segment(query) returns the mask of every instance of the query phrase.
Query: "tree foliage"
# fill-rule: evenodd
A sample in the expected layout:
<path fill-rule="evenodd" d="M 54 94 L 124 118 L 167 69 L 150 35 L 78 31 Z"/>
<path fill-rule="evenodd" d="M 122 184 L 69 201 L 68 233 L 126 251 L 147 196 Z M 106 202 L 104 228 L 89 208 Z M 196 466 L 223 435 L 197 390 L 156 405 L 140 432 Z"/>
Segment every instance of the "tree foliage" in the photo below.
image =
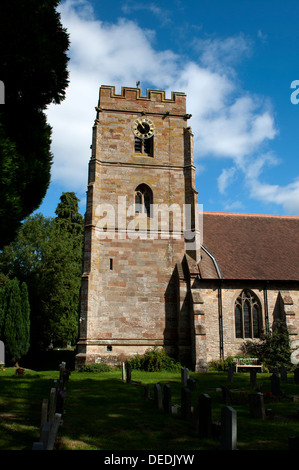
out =
<path fill-rule="evenodd" d="M 69 38 L 60 21 L 60 16 L 56 10 L 59 0 L 2 0 L 0 20 L 0 79 L 5 84 L 5 103 L 0 110 L 0 196 L 1 200 L 0 219 L 0 249 L 12 240 L 22 220 L 30 214 L 39 206 L 49 186 L 52 157 L 50 149 L 51 141 L 51 128 L 47 121 L 44 111 L 50 103 L 61 103 L 65 96 L 65 91 L 68 85 L 67 52 L 69 45 Z"/>
<path fill-rule="evenodd" d="M 259 358 L 265 367 L 271 371 L 282 366 L 289 367 L 291 366 L 291 351 L 288 331 L 284 322 L 278 322 L 273 325 L 272 331 L 265 333 L 261 339 L 257 341 L 247 341 L 243 346 L 243 351 L 251 356 Z"/>
<path fill-rule="evenodd" d="M 10 361 L 14 363 L 18 362 L 28 352 L 30 344 L 30 310 L 27 286 L 25 283 L 20 284 L 16 278 L 5 283 L 5 284 L 0 291 L 0 334 L 5 346 L 6 354 Z"/>
<path fill-rule="evenodd" d="M 79 298 L 81 279 L 84 222 L 83 217 L 79 214 L 78 201 L 74 193 L 63 193 L 61 200 L 57 208 L 57 218 L 47 218 L 40 214 L 36 214 L 27 218 L 14 241 L 9 245 L 5 247 L 0 257 L 0 271 L 11 278 L 16 277 L 21 281 L 26 281 L 28 287 L 31 312 L 31 344 L 36 348 L 47 348 L 51 342 L 57 346 L 63 346 L 76 341 L 78 332 Z"/>

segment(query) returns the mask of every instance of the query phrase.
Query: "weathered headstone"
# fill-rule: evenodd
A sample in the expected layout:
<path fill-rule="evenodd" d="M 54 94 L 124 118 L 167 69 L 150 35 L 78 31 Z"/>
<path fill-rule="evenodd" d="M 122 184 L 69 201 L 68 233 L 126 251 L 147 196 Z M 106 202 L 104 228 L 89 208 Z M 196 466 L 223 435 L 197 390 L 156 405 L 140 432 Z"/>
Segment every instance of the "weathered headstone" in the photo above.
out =
<path fill-rule="evenodd" d="M 126 381 L 127 383 L 131 383 L 131 368 L 129 364 L 127 362 L 126 365 Z"/>
<path fill-rule="evenodd" d="M 53 450 L 57 434 L 61 419 L 61 414 L 57 413 L 56 413 L 54 417 L 54 420 L 51 426 L 49 434 L 47 443 L 46 450 Z"/>
<path fill-rule="evenodd" d="M 126 381 L 126 366 L 124 362 L 122 362 L 122 380 L 125 381 Z"/>
<path fill-rule="evenodd" d="M 281 366 L 280 371 L 280 377 L 282 382 L 286 383 L 287 381 L 287 370 L 285 366 Z"/>
<path fill-rule="evenodd" d="M 192 378 L 188 378 L 190 379 L 187 379 L 187 386 L 189 389 L 190 390 L 195 390 L 196 388 L 196 380 Z"/>
<path fill-rule="evenodd" d="M 186 420 L 190 420 L 191 418 L 191 393 L 189 388 L 185 387 L 181 389 L 181 412 L 182 418 Z"/>
<path fill-rule="evenodd" d="M 257 418 L 264 419 L 265 417 L 264 401 L 263 394 L 259 392 L 259 393 L 254 394 L 250 394 L 249 397 L 250 416 L 253 418 Z"/>
<path fill-rule="evenodd" d="M 171 400 L 171 388 L 169 384 L 165 384 L 163 390 L 163 408 L 165 412 L 171 414 L 172 409 Z"/>
<path fill-rule="evenodd" d="M 43 399 L 42 404 L 41 411 L 41 415 L 40 430 L 42 430 L 43 425 L 48 419 L 48 399 Z"/>
<path fill-rule="evenodd" d="M 227 406 L 222 408 L 221 413 L 221 450 L 237 450 L 237 412 L 231 406 Z"/>
<path fill-rule="evenodd" d="M 144 395 L 145 399 L 146 399 L 150 400 L 151 398 L 150 393 L 150 389 L 149 384 L 148 384 L 144 386 Z"/>
<path fill-rule="evenodd" d="M 250 385 L 252 388 L 256 387 L 256 375 L 257 373 L 255 369 L 250 369 Z"/>
<path fill-rule="evenodd" d="M 155 404 L 158 409 L 163 409 L 163 405 L 162 392 L 161 386 L 158 382 L 154 387 L 154 400 Z"/>
<path fill-rule="evenodd" d="M 231 404 L 232 402 L 230 390 L 225 385 L 221 385 L 222 397 L 222 402 L 225 404 Z"/>
<path fill-rule="evenodd" d="M 48 448 L 47 447 L 49 436 L 51 428 L 51 423 L 47 421 L 48 422 L 44 422 L 43 425 L 40 435 L 40 441 L 43 445 L 44 449 Z"/>
<path fill-rule="evenodd" d="M 187 368 L 181 368 L 181 382 L 183 386 L 187 386 L 187 381 L 189 378 L 189 369 Z"/>
<path fill-rule="evenodd" d="M 280 384 L 280 379 L 278 373 L 275 371 L 270 378 L 271 382 L 271 390 L 272 394 L 276 396 L 280 396 L 282 392 L 281 393 Z"/>
<path fill-rule="evenodd" d="M 50 395 L 49 412 L 49 422 L 53 422 L 56 409 L 57 391 L 57 390 L 54 386 L 50 391 Z"/>
<path fill-rule="evenodd" d="M 199 437 L 206 438 L 210 438 L 212 434 L 212 416 L 211 397 L 207 394 L 203 394 L 199 397 L 198 404 L 198 429 Z"/>

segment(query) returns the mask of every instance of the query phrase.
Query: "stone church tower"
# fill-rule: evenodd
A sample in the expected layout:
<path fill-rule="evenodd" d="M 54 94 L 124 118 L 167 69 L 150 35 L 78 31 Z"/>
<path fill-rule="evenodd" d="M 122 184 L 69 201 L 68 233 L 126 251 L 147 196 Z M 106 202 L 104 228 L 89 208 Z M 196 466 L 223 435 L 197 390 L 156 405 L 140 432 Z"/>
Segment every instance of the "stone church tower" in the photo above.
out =
<path fill-rule="evenodd" d="M 113 86 L 102 86 L 94 125 L 88 183 L 81 301 L 80 335 L 78 345 L 77 366 L 87 363 L 117 363 L 136 353 L 143 354 L 147 349 L 158 346 L 186 363 L 191 353 L 190 315 L 184 296 L 187 291 L 183 271 L 185 262 L 196 265 L 199 258 L 199 226 L 193 157 L 192 133 L 187 123 L 189 117 L 186 113 L 186 96 L 182 93 L 172 93 L 171 98 L 166 98 L 164 90 L 148 90 L 146 96 L 142 96 L 139 88 L 122 87 L 121 94 L 116 94 Z"/>

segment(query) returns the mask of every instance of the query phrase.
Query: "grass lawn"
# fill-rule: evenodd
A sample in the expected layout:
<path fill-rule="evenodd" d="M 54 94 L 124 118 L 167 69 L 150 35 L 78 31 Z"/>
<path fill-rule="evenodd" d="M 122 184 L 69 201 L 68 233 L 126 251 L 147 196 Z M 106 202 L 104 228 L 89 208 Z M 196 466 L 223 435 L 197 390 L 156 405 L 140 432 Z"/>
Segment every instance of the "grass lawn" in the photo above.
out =
<path fill-rule="evenodd" d="M 63 424 L 59 429 L 56 448 L 63 450 L 159 450 L 163 451 L 192 450 L 220 450 L 219 439 L 200 440 L 190 423 L 181 419 L 180 412 L 176 415 L 168 415 L 156 408 L 152 400 L 144 399 L 144 385 L 149 384 L 152 398 L 154 383 L 170 384 L 173 404 L 180 405 L 181 393 L 180 374 L 165 372 L 159 373 L 132 371 L 132 384 L 126 384 L 121 379 L 121 370 L 115 370 L 111 372 L 93 373 L 72 371 L 67 387 Z M 217 390 L 222 384 L 229 385 L 234 399 L 232 406 L 237 412 L 239 450 L 288 450 L 288 436 L 299 436 L 299 421 L 298 414 L 299 402 L 293 401 L 292 396 L 299 395 L 299 385 L 294 384 L 292 374 L 288 377 L 288 382 L 280 384 L 287 396 L 281 400 L 265 402 L 265 408 L 273 409 L 274 417 L 263 420 L 250 418 L 246 395 L 251 392 L 248 373 L 235 374 L 233 384 L 228 384 L 226 373 L 214 373 L 198 374 L 190 372 L 190 376 L 197 380 L 196 390 L 192 391 L 192 405 L 196 404 L 201 393 L 208 393 L 212 400 L 212 421 L 221 421 L 222 393 Z M 58 371 L 41 371 L 27 370 L 23 376 L 17 376 L 12 368 L 0 372 L 0 450 L 31 450 L 32 443 L 39 440 L 40 415 L 42 399 L 48 398 L 54 379 L 58 379 Z M 270 374 L 257 374 L 258 385 L 264 393 L 270 390 Z"/>

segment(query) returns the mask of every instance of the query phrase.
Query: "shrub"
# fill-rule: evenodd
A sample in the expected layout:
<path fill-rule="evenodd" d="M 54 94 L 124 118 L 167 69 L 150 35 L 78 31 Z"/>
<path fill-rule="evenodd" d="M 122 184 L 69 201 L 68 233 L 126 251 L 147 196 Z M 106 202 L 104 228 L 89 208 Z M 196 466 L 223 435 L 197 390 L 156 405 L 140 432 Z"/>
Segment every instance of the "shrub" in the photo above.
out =
<path fill-rule="evenodd" d="M 128 365 L 133 369 L 148 371 L 157 372 L 162 370 L 175 371 L 180 371 L 182 367 L 180 363 L 176 361 L 168 355 L 166 353 L 164 349 L 159 349 L 155 347 L 146 351 L 144 355 L 137 354 L 130 359 L 127 360 Z"/>
<path fill-rule="evenodd" d="M 215 360 L 210 362 L 209 365 L 209 370 L 222 371 L 228 371 L 230 367 L 233 367 L 234 365 L 234 358 L 231 356 L 229 356 L 225 359 Z"/>
<path fill-rule="evenodd" d="M 289 337 L 288 332 L 283 323 L 278 322 L 275 326 L 272 331 L 267 333 L 258 341 L 247 341 L 243 346 L 243 351 L 249 355 L 260 358 L 259 359 L 267 369 L 271 371 L 276 367 L 284 366 L 290 369 L 291 365 L 291 351 L 289 343 Z"/>

